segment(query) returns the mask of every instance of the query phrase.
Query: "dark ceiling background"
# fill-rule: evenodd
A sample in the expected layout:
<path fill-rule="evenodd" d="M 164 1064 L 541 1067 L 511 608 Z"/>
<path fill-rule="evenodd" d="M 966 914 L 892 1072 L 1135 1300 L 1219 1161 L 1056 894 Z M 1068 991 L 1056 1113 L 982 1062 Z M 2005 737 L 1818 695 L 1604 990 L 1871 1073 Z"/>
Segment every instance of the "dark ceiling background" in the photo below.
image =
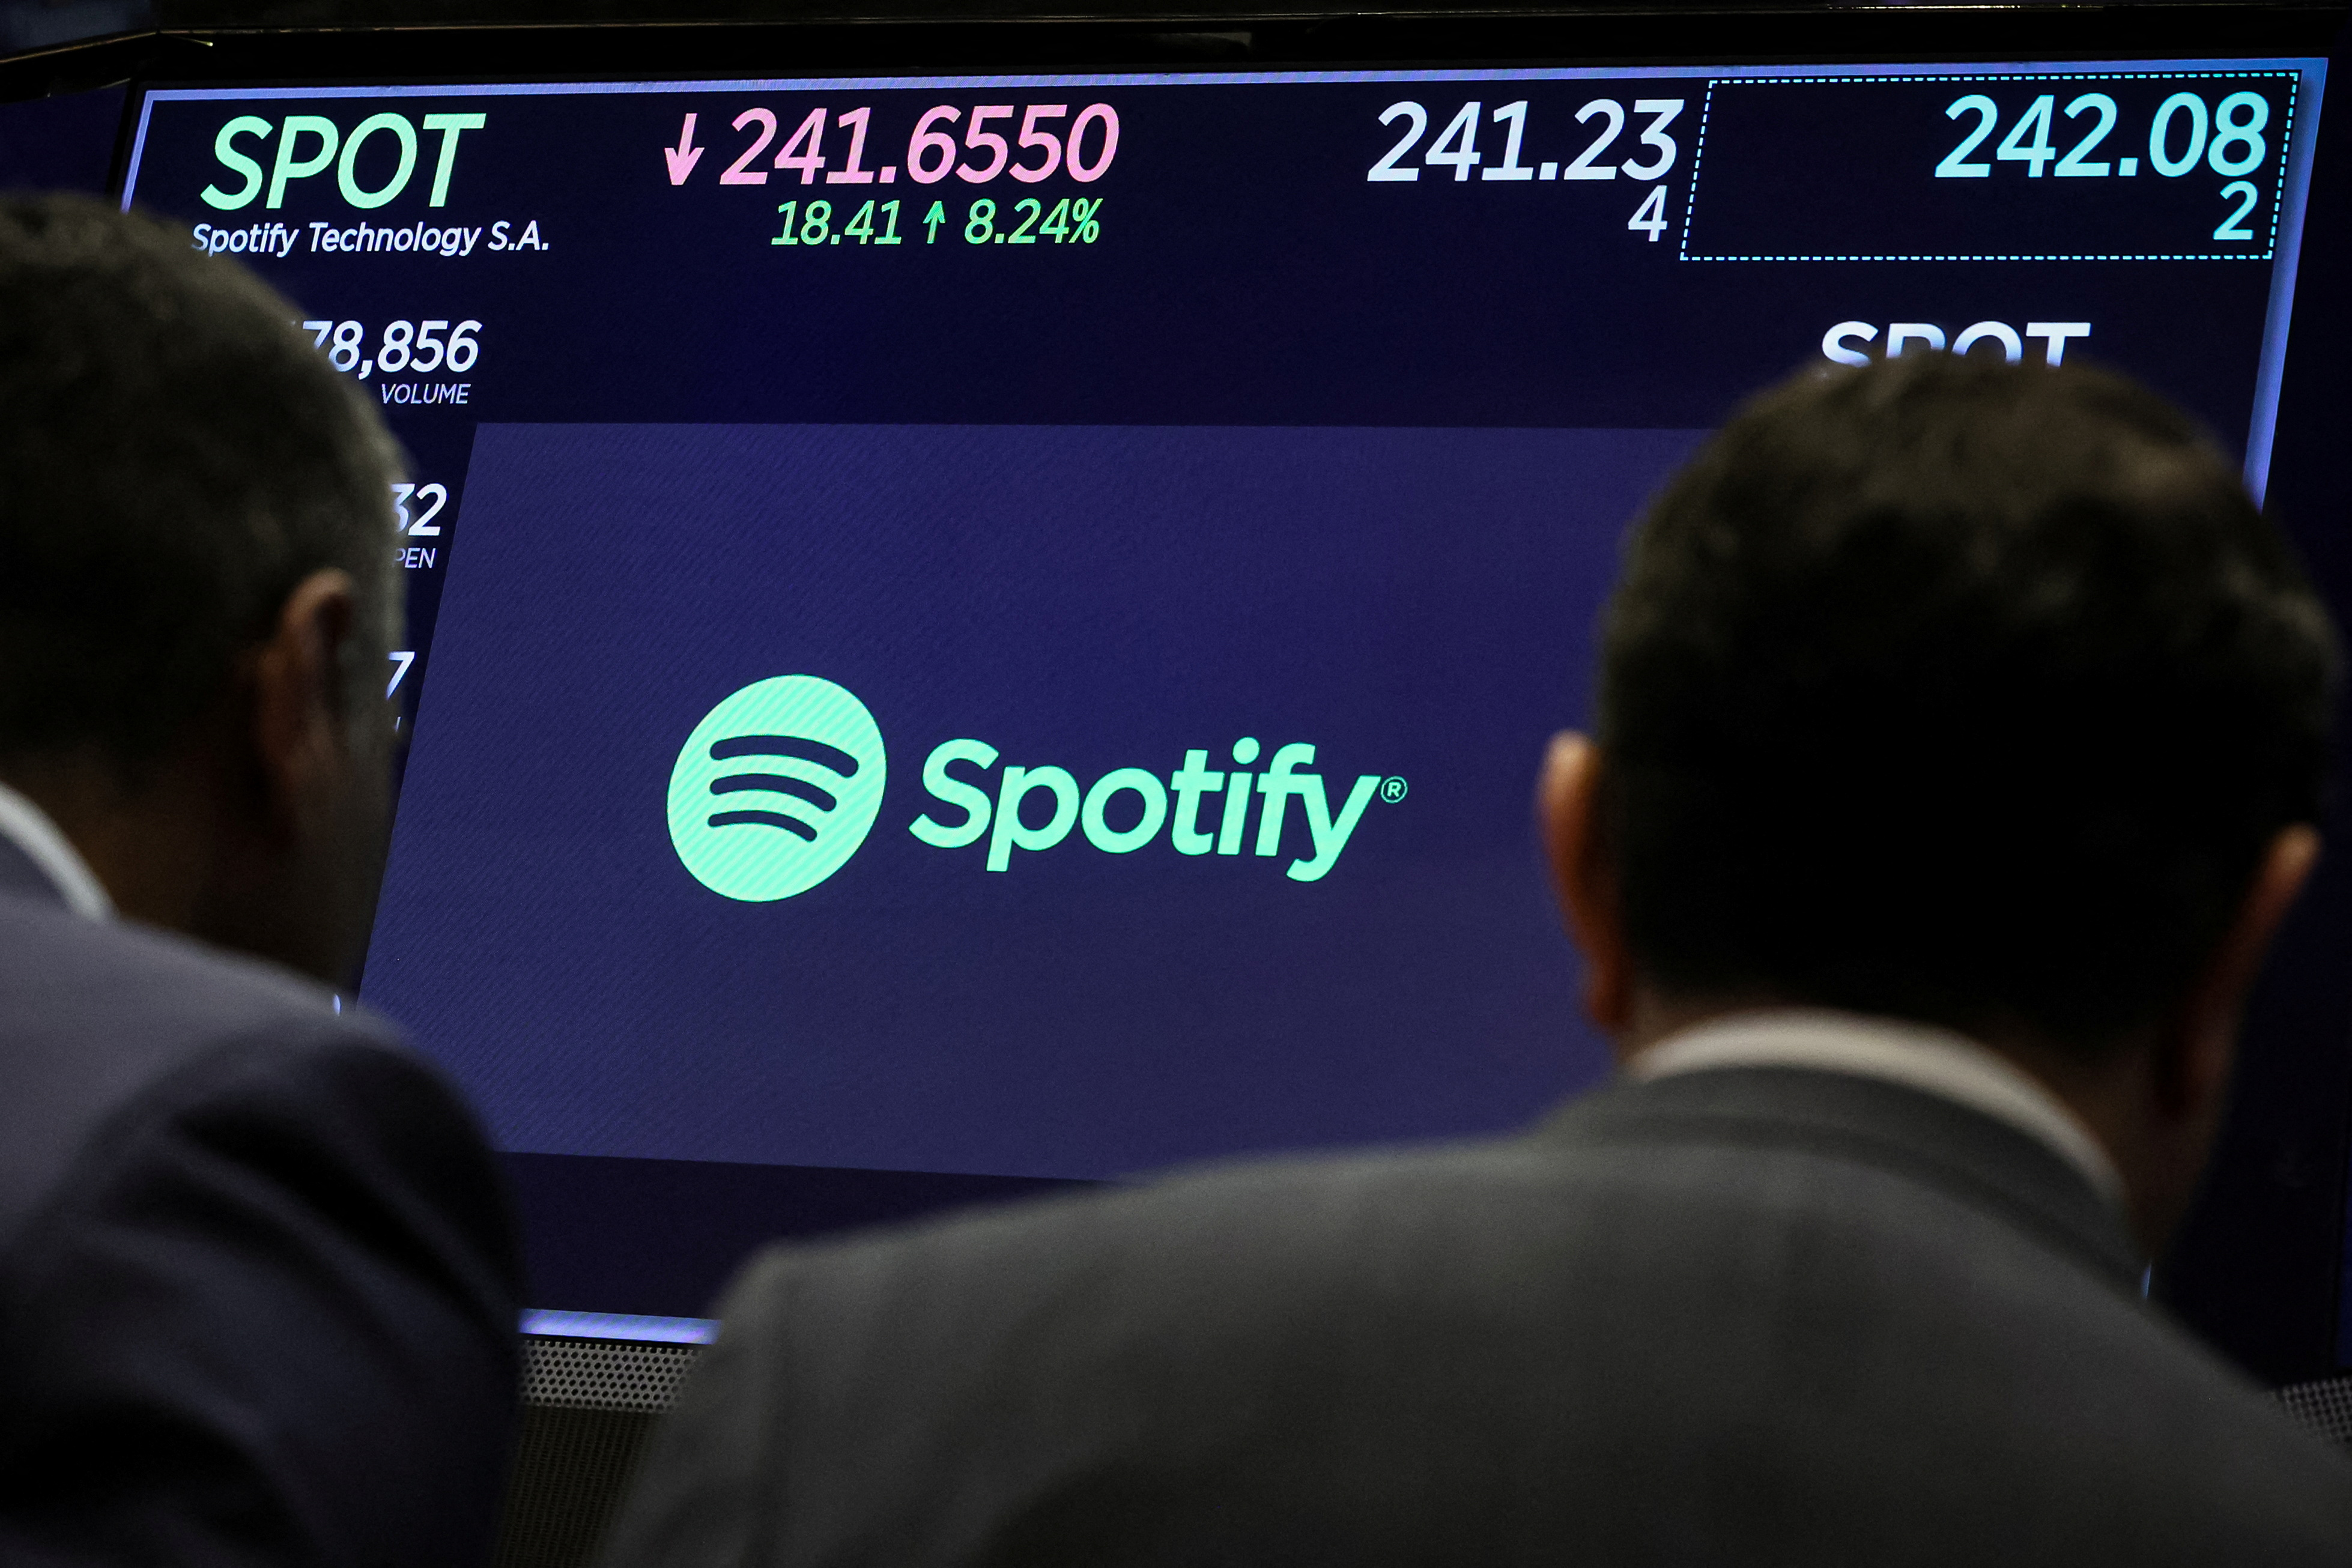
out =
<path fill-rule="evenodd" d="M 748 71 L 887 61 L 898 68 L 948 63 L 969 69 L 1015 59 L 1026 68 L 1106 68 L 1149 64 L 1385 62 L 1439 57 L 1635 59 L 1675 54 L 1700 25 L 1719 54 L 1747 57 L 1859 58 L 1891 50 L 1960 59 L 2021 25 L 2052 57 L 2200 48 L 2219 33 L 2258 53 L 2325 51 L 2346 13 L 2342 0 L 1581 0 L 1547 5 L 1472 0 L 1352 5 L 1327 0 L 0 0 L 0 103 L 85 92 L 132 79 L 264 78 L 289 71 L 319 78 L 427 77 L 546 71 L 559 58 L 562 73 L 696 74 L 720 57 Z"/>

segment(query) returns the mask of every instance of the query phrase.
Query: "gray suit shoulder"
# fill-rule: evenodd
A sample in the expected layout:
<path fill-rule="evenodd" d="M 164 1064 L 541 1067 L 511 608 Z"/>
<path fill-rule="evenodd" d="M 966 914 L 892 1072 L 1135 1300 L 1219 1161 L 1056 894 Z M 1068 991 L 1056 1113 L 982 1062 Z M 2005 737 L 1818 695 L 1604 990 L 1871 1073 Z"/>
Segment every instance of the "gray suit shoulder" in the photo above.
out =
<path fill-rule="evenodd" d="M 84 923 L 61 911 L 0 896 L 0 1381 L 1 1561 L 52 1563 L 460 1563 L 485 1560 L 513 1417 L 519 1260 L 496 1160 L 460 1098 L 380 1019 L 334 1009 L 330 993 L 288 974 L 148 929 Z"/>
<path fill-rule="evenodd" d="M 1809 1148 L 1610 1144 L 1543 1137 L 1391 1155 L 1255 1165 L 763 1256 L 729 1295 L 721 1340 L 693 1382 L 616 1545 L 615 1568 L 712 1563 L 1170 1562 L 1291 1556 L 1375 1562 L 1591 1561 L 2242 1563 L 2352 1562 L 2352 1469 L 2118 1281 L 1954 1187 Z"/>
<path fill-rule="evenodd" d="M 85 921 L 52 904 L 0 894 L 0 1241 L 14 1234 L 99 1130 L 157 1086 L 225 1051 L 301 1061 L 335 1051 L 389 1056 L 418 1073 L 431 1074 L 387 1022 L 355 1008 L 338 1013 L 331 992 L 289 971 L 147 926 Z"/>

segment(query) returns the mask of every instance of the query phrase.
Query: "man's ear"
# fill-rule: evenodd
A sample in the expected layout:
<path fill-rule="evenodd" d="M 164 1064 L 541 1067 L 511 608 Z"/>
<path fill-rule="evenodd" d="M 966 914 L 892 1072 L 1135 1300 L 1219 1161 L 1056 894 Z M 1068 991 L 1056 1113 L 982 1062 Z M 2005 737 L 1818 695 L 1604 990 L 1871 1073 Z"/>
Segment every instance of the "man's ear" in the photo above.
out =
<path fill-rule="evenodd" d="M 2322 842 L 2315 827 L 2296 823 L 2281 831 L 2267 849 L 2232 920 L 2194 987 L 2184 998 L 2168 1038 L 2160 1043 L 2152 1086 L 2158 1109 L 2168 1119 L 2194 1124 L 2217 1115 L 2231 1076 L 2242 1010 L 2273 940 L 2317 861 Z"/>
<path fill-rule="evenodd" d="M 309 575 L 289 595 L 268 636 L 250 656 L 251 738 L 260 789 L 263 830 L 282 842 L 307 837 L 319 813 L 328 808 L 351 764 L 344 669 L 349 643 L 357 631 L 355 585 L 348 573 L 327 569 Z"/>
<path fill-rule="evenodd" d="M 1584 1003 L 1589 1018 L 1606 1033 L 1621 1033 L 1631 1022 L 1634 988 L 1632 960 L 1625 944 L 1617 881 L 1605 854 L 1599 830 L 1599 799 L 1603 758 L 1591 739 L 1578 732 L 1561 732 L 1552 738 L 1543 761 L 1538 789 L 1538 821 L 1555 890 L 1570 936 L 1585 958 Z"/>

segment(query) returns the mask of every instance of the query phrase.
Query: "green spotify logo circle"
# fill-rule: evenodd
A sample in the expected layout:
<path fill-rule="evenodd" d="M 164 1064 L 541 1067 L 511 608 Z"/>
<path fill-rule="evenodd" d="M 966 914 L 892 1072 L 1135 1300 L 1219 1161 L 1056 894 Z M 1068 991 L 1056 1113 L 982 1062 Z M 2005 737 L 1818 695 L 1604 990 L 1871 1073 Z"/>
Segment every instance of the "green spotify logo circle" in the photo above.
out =
<path fill-rule="evenodd" d="M 866 707 L 848 690 L 814 675 L 794 674 L 762 680 L 733 693 L 706 715 L 687 740 L 674 768 L 667 797 L 670 839 L 684 866 L 704 885 L 728 898 L 748 902 L 773 902 L 807 891 L 839 871 L 867 837 L 882 804 L 887 755 L 879 729 Z"/>

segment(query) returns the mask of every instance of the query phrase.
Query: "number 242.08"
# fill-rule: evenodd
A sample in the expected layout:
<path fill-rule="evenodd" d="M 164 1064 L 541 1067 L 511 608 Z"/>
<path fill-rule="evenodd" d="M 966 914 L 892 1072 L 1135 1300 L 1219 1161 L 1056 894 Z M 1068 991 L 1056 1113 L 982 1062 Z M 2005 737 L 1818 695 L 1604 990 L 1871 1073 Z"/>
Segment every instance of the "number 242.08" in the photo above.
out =
<path fill-rule="evenodd" d="M 2150 120 L 2146 144 L 2147 166 L 2156 175 L 2173 180 L 2194 172 L 2201 163 L 2229 181 L 2219 193 L 2229 210 L 2210 237 L 2216 242 L 2249 244 L 2260 236 L 2246 224 L 2261 203 L 2262 191 L 2252 181 L 2233 177 L 2255 172 L 2269 157 L 2270 145 L 2263 134 L 2271 115 L 2269 101 L 2254 91 L 2237 91 L 2223 97 L 2210 113 L 2200 94 L 2182 90 L 2166 99 Z M 2070 122 L 2091 117 L 2088 129 L 2063 156 L 2051 140 L 2057 94 L 2035 95 L 1988 160 L 1974 156 L 1998 128 L 2001 110 L 1992 98 L 1981 93 L 1966 94 L 1948 104 L 1944 114 L 1954 121 L 1973 117 L 1975 126 L 1935 167 L 1937 179 L 1984 179 L 1992 176 L 1994 162 L 2023 163 L 2028 178 L 2040 179 L 2047 165 L 2054 178 L 2130 178 L 2142 166 L 2139 156 L 2091 159 L 2118 125 L 2120 110 L 2114 97 L 2095 90 L 2074 98 L 2063 110 Z"/>

